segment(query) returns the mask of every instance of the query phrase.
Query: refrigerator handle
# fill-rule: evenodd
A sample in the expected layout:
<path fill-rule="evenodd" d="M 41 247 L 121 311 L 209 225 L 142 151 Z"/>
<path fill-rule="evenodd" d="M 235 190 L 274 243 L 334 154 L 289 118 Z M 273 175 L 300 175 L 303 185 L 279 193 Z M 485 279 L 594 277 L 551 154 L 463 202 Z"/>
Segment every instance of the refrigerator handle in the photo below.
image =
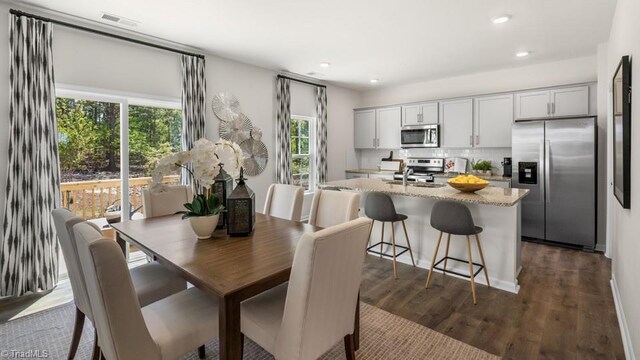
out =
<path fill-rule="evenodd" d="M 547 140 L 543 143 L 545 143 L 545 150 L 544 148 L 545 159 L 544 164 L 545 164 L 544 168 L 545 174 L 545 191 L 546 203 L 550 203 L 551 199 L 550 194 L 551 189 L 550 184 L 550 142 L 551 141 Z"/>
<path fill-rule="evenodd" d="M 546 170 L 542 168 L 543 163 L 544 165 L 545 163 L 545 141 L 541 140 L 539 144 L 539 165 L 538 170 L 539 172 L 543 172 Z M 541 180 L 544 178 L 542 176 L 538 176 L 539 188 L 541 189 L 540 194 L 540 201 L 543 202 L 545 201 L 545 181 Z"/>

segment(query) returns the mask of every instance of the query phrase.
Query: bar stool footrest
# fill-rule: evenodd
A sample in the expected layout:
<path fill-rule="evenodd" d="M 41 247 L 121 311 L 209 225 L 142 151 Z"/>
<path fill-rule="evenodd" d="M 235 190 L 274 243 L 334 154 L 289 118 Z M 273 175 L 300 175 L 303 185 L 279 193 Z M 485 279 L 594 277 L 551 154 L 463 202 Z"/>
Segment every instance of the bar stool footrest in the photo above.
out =
<path fill-rule="evenodd" d="M 379 252 L 381 251 L 372 250 L 372 248 L 377 247 L 378 247 L 382 244 L 393 246 L 393 244 L 388 242 L 379 242 L 372 245 L 367 248 L 367 252 L 369 252 L 376 255 L 381 255 L 389 258 L 393 258 L 393 255 Z M 397 257 L 408 251 L 409 249 L 408 247 L 396 244 L 394 247 L 399 248 L 403 250 L 399 252 L 395 256 Z"/>
<path fill-rule="evenodd" d="M 459 272 L 438 267 L 439 264 L 448 259 L 449 260 L 455 261 L 467 264 L 469 264 L 469 261 L 452 257 L 447 256 L 445 257 L 444 257 L 440 260 L 434 265 L 434 269 L 441 271 L 444 273 L 450 273 L 467 278 L 471 278 L 472 277 L 468 274 L 459 273 Z M 474 272 L 473 276 L 474 278 L 483 270 L 484 266 L 481 264 L 473 262 L 473 265 L 478 267 L 478 270 Z"/>

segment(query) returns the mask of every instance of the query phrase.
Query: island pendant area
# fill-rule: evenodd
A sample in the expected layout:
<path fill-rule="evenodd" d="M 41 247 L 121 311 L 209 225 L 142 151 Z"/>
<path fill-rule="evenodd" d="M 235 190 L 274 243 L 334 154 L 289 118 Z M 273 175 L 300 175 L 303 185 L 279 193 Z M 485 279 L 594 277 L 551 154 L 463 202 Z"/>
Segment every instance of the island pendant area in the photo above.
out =
<path fill-rule="evenodd" d="M 362 192 L 360 214 L 364 217 L 364 206 L 369 192 L 380 192 L 390 195 L 398 212 L 407 215 L 406 226 L 416 265 L 429 270 L 440 232 L 430 226 L 431 209 L 438 200 L 450 200 L 464 203 L 470 210 L 476 225 L 483 228 L 480 238 L 491 287 L 514 293 L 519 291 L 518 276 L 522 268 L 521 255 L 521 201 L 530 191 L 525 189 L 489 187 L 473 193 L 464 193 L 446 186 L 433 187 L 409 185 L 405 186 L 386 182 L 378 179 L 350 179 L 323 183 L 319 188 L 330 187 L 347 191 Z M 464 236 L 452 235 L 449 250 L 450 257 L 468 260 L 466 240 Z M 453 261 L 449 261 L 446 268 L 464 274 L 469 274 L 468 264 Z M 396 223 L 394 228 L 397 245 L 407 245 L 401 223 Z M 380 242 L 382 224 L 376 221 L 371 234 L 370 243 Z M 444 256 L 447 235 L 443 235 L 437 260 Z M 391 224 L 385 224 L 384 242 L 391 242 Z M 407 251 L 396 259 L 401 262 L 411 265 L 411 259 Z M 479 263 L 481 258 L 476 245 L 472 245 L 473 262 Z M 486 285 L 486 278 L 482 272 L 475 277 L 476 284 Z M 390 255 L 392 251 L 390 246 L 384 245 L 383 253 Z M 448 272 L 447 276 L 457 276 Z"/>

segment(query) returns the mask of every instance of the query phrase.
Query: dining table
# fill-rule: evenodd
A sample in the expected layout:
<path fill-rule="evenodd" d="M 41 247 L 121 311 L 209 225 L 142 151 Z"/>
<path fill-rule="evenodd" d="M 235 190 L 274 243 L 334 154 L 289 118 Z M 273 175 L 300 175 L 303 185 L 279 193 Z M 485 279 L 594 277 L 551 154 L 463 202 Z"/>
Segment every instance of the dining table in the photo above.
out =
<path fill-rule="evenodd" d="M 303 234 L 317 231 L 321 228 L 300 222 L 283 219 L 256 213 L 254 229 L 250 235 L 234 237 L 227 235 L 226 229 L 219 229 L 208 239 L 198 239 L 191 228 L 188 220 L 183 220 L 180 215 L 173 215 L 128 221 L 111 224 L 116 233 L 116 240 L 127 255 L 129 243 L 151 256 L 166 267 L 184 278 L 188 282 L 210 296 L 218 300 L 219 317 L 219 359 L 241 359 L 242 355 L 243 337 L 241 333 L 241 302 L 289 280 L 297 243 Z M 356 350 L 359 343 L 359 305 L 354 316 Z"/>

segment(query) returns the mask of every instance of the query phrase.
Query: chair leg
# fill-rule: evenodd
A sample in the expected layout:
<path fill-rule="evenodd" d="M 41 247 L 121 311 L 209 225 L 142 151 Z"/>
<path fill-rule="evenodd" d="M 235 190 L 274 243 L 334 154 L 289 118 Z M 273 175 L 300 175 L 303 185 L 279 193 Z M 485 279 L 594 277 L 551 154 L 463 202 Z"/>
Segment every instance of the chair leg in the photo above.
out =
<path fill-rule="evenodd" d="M 367 239 L 368 240 L 367 244 L 367 248 L 368 248 L 371 240 L 371 236 L 373 228 L 375 221 L 376 220 L 372 220 L 369 232 Z M 366 248 L 365 250 L 365 254 L 367 252 Z"/>
<path fill-rule="evenodd" d="M 427 280 L 424 288 L 428 288 L 433 272 L 436 260 L 443 233 L 442 231 L 441 231 L 438 238 L 437 245 L 434 252 L 432 259 L 430 268 Z"/>
<path fill-rule="evenodd" d="M 206 356 L 206 352 L 205 345 L 200 345 L 202 346 L 198 347 L 198 355 L 200 359 L 204 359 Z"/>
<path fill-rule="evenodd" d="M 392 234 L 392 247 L 393 259 L 393 263 L 394 279 L 397 279 L 397 271 L 396 252 L 395 232 L 395 221 L 391 223 L 392 230 L 391 228 Z"/>
<path fill-rule="evenodd" d="M 484 274 L 487 282 L 487 286 L 490 287 L 490 281 L 489 279 L 487 267 L 486 267 L 482 249 L 481 246 L 479 238 L 480 237 L 476 234 L 475 236 L 479 252 L 480 258 L 481 258 L 481 262 L 483 266 Z"/>
<path fill-rule="evenodd" d="M 80 309 L 76 307 L 75 321 L 74 326 L 70 348 L 68 355 L 68 360 L 74 359 L 77 351 L 82 332 L 85 319 L 85 315 Z"/>
<path fill-rule="evenodd" d="M 355 360 L 355 341 L 354 336 L 353 334 L 349 334 L 344 337 L 345 350 L 346 358 L 348 360 Z"/>
<path fill-rule="evenodd" d="M 98 339 L 97 330 L 94 329 L 94 345 L 92 357 L 92 360 L 100 360 L 101 352 L 101 348 L 100 350 Z"/>
<path fill-rule="evenodd" d="M 402 224 L 405 236 L 409 250 L 413 266 L 415 267 L 416 266 L 415 263 L 410 242 L 408 235 L 408 233 L 406 227 L 405 222 L 403 219 Z"/>
<path fill-rule="evenodd" d="M 382 231 L 381 232 L 380 252 L 380 259 L 382 259 L 383 244 L 384 236 L 384 232 L 385 222 L 381 222 Z"/>
<path fill-rule="evenodd" d="M 448 234 L 445 253 L 445 258 L 443 266 L 443 269 L 446 270 L 447 263 L 447 259 L 449 251 L 450 244 L 451 234 Z M 445 275 L 445 273 L 443 270 L 443 275 Z"/>
<path fill-rule="evenodd" d="M 470 278 L 472 293 L 474 306 L 475 305 L 477 304 L 476 295 L 475 282 L 474 278 L 473 265 L 473 260 L 471 250 L 471 244 L 469 236 L 468 235 L 466 236 L 468 253 Z"/>

